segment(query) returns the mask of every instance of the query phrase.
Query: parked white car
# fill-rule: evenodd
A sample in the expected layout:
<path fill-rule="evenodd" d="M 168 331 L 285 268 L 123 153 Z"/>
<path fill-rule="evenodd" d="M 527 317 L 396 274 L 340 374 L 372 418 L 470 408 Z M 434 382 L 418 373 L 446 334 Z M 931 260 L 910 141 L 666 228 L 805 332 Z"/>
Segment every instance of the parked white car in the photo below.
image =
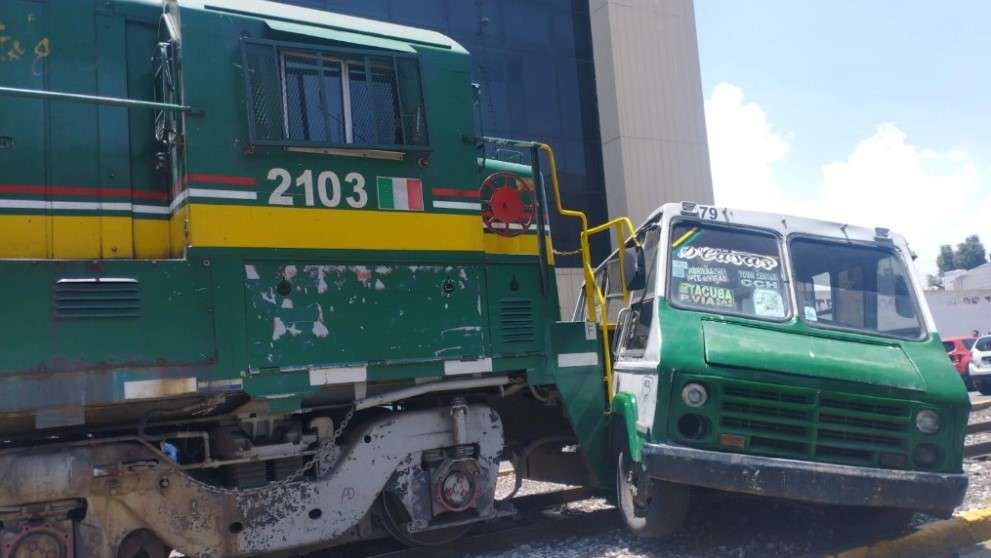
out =
<path fill-rule="evenodd" d="M 987 395 L 991 395 L 991 335 L 979 338 L 974 344 L 971 350 L 972 358 L 969 367 L 970 376 L 972 381 L 982 394 Z"/>

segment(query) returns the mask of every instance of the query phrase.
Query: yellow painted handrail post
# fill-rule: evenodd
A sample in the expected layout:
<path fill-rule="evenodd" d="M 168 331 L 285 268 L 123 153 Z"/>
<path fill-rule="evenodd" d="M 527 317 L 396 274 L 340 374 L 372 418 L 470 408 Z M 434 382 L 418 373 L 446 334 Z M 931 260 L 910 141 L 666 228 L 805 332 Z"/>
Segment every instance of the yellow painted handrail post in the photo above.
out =
<path fill-rule="evenodd" d="M 546 144 L 539 144 L 539 148 L 545 153 L 548 159 L 549 169 L 556 207 L 559 214 L 579 219 L 582 237 L 580 241 L 580 248 L 582 260 L 583 273 L 585 281 L 586 307 L 586 315 L 589 321 L 595 321 L 595 311 L 591 303 L 594 299 L 594 278 L 590 264 L 589 250 L 584 234 L 588 229 L 587 217 L 583 212 L 566 209 L 562 205 L 558 178 L 556 168 L 556 160 L 552 148 Z"/>
<path fill-rule="evenodd" d="M 629 238 L 634 238 L 634 243 L 638 243 L 635 238 L 635 231 L 631 221 L 626 217 L 618 217 L 583 232 L 583 246 L 588 247 L 588 236 L 615 228 L 617 233 L 617 238 L 621 269 L 620 273 L 624 304 L 628 303 L 629 295 L 625 280 L 625 272 L 622 268 L 626 241 L 622 234 L 624 224 L 630 234 Z M 599 328 L 602 333 L 605 364 L 605 381 L 610 404 L 613 397 L 613 374 L 611 352 L 608 336 L 609 327 L 608 316 L 608 310 L 606 299 L 603 295 L 598 315 Z"/>

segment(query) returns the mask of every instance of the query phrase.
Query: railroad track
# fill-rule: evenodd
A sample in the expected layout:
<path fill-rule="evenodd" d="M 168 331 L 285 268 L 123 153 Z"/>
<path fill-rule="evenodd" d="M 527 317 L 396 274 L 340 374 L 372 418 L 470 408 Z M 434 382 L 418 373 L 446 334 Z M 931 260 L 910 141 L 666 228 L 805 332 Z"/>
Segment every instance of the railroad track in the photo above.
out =
<path fill-rule="evenodd" d="M 517 516 L 479 525 L 466 537 L 446 546 L 429 548 L 405 548 L 388 538 L 337 547 L 313 554 L 308 558 L 449 558 L 494 553 L 502 556 L 514 550 L 520 554 L 531 552 L 537 556 L 587 555 L 600 556 L 675 556 L 735 558 L 742 556 L 802 556 L 806 558 L 833 556 L 850 549 L 905 535 L 909 531 L 880 533 L 871 525 L 856 521 L 827 507 L 765 499 L 743 495 L 705 491 L 697 494 L 683 533 L 666 541 L 642 541 L 624 532 L 619 515 L 612 507 L 560 510 L 562 504 L 597 496 L 580 488 L 522 497 L 512 500 L 519 511 Z"/>
<path fill-rule="evenodd" d="M 518 512 L 513 516 L 478 525 L 465 537 L 445 546 L 407 548 L 394 541 L 385 539 L 353 544 L 315 554 L 310 558 L 343 556 L 367 558 L 450 558 L 479 553 L 509 549 L 521 542 L 529 543 L 573 535 L 593 534 L 620 527 L 620 518 L 613 508 L 572 514 L 561 511 L 562 505 L 597 497 L 598 493 L 588 488 L 572 488 L 562 490 L 516 497 L 510 500 Z"/>
<path fill-rule="evenodd" d="M 514 498 L 512 502 L 518 511 L 517 515 L 477 526 L 465 537 L 451 544 L 440 547 L 406 548 L 391 540 L 382 540 L 358 543 L 314 554 L 311 558 L 328 558 L 342 556 L 368 558 L 449 558 L 508 550 L 520 544 L 540 544 L 575 536 L 604 533 L 621 527 L 621 520 L 612 506 L 593 511 L 565 512 L 561 510 L 561 505 L 599 496 L 589 489 L 575 488 Z M 846 548 L 877 542 L 877 533 L 855 531 L 834 523 L 835 530 L 844 533 L 841 543 L 831 548 Z M 991 441 L 965 445 L 966 459 L 982 459 L 991 457 Z M 967 435 L 991 433 L 991 420 L 971 423 L 966 430 Z M 973 402 L 972 408 L 974 412 L 991 408 L 991 399 Z M 499 472 L 500 477 L 512 475 L 512 469 L 504 465 Z M 828 552 L 827 548 L 819 548 L 809 556 L 820 556 Z M 720 499 L 702 506 L 709 508 L 723 504 Z M 746 497 L 735 496 L 730 502 L 746 501 Z"/>
<path fill-rule="evenodd" d="M 784 502 L 737 494 L 703 491 L 697 494 L 684 529 L 680 535 L 661 541 L 646 541 L 638 539 L 624 530 L 619 514 L 609 505 L 600 509 L 560 511 L 558 504 L 586 498 L 577 490 L 522 497 L 520 502 L 514 501 L 520 511 L 516 517 L 479 525 L 467 536 L 447 546 L 428 548 L 403 548 L 391 541 L 380 541 L 377 547 L 364 543 L 321 554 L 320 558 L 342 557 L 379 558 L 451 558 L 493 553 L 504 556 L 509 551 L 519 550 L 520 555 L 531 551 L 538 556 L 584 555 L 651 556 L 731 557 L 748 556 L 804 556 L 808 558 L 830 555 L 840 548 L 844 549 L 867 545 L 902 534 L 896 531 L 880 533 L 870 525 L 851 521 L 845 516 L 820 506 Z M 828 525 L 828 535 L 809 546 L 808 553 L 794 552 L 802 542 L 820 536 L 824 525 Z M 607 548 L 600 547 L 599 536 L 608 541 Z M 619 531 L 621 535 L 609 537 L 611 531 Z M 783 524 L 780 517 L 789 517 L 789 521 Z M 780 539 L 782 546 L 774 546 Z"/>
<path fill-rule="evenodd" d="M 970 444 L 965 444 L 964 457 L 969 459 L 978 458 L 985 458 L 991 456 L 991 441 Z M 969 424 L 965 433 L 969 434 L 987 433 L 991 432 L 991 420 Z"/>
<path fill-rule="evenodd" d="M 981 458 L 985 458 L 991 456 L 991 441 L 988 441 L 965 445 L 964 457 L 968 459 Z M 986 433 L 991 433 L 991 420 L 979 422 L 970 423 L 965 431 L 967 435 Z M 984 410 L 991 407 L 991 400 L 980 400 L 972 403 L 971 412 Z"/>

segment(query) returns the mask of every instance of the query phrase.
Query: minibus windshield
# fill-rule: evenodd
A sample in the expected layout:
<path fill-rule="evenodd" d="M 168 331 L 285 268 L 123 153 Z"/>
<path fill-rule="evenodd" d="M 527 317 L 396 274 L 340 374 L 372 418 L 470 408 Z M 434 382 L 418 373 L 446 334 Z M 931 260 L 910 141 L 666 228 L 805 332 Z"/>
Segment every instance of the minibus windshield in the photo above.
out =
<path fill-rule="evenodd" d="M 789 310 L 787 285 L 781 263 L 780 241 L 774 235 L 749 229 L 735 228 L 684 221 L 673 224 L 671 237 L 669 275 L 669 300 L 673 305 L 725 314 L 737 314 L 765 319 L 780 320 L 787 318 Z"/>
<path fill-rule="evenodd" d="M 919 305 L 903 260 L 893 248 L 808 238 L 794 238 L 789 245 L 800 318 L 810 325 L 855 330 L 899 338 L 918 339 L 924 336 L 925 329 L 918 309 Z"/>

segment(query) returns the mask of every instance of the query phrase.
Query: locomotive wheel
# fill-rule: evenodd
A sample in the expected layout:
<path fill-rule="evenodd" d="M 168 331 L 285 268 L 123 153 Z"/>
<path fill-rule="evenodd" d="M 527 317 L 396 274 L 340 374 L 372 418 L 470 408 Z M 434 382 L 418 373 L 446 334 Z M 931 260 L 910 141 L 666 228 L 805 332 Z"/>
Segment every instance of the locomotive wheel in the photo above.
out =
<path fill-rule="evenodd" d="M 406 512 L 401 504 L 394 496 L 384 493 L 380 496 L 382 512 L 382 524 L 386 531 L 395 539 L 402 544 L 412 547 L 441 546 L 456 541 L 467 533 L 471 529 L 472 524 L 461 525 L 413 533 L 408 530 L 400 518 L 405 518 Z"/>
<path fill-rule="evenodd" d="M 641 477 L 640 466 L 627 457 L 626 451 L 620 451 L 618 456 L 616 489 L 617 493 L 617 506 L 628 529 L 637 536 L 643 538 L 658 538 L 667 536 L 675 532 L 681 525 L 687 513 L 689 502 L 689 490 L 688 486 Z"/>
<path fill-rule="evenodd" d="M 153 534 L 149 531 L 143 529 L 131 533 L 123 540 L 118 549 L 117 558 L 167 558 L 171 553 L 171 549 L 167 547 Z"/>

